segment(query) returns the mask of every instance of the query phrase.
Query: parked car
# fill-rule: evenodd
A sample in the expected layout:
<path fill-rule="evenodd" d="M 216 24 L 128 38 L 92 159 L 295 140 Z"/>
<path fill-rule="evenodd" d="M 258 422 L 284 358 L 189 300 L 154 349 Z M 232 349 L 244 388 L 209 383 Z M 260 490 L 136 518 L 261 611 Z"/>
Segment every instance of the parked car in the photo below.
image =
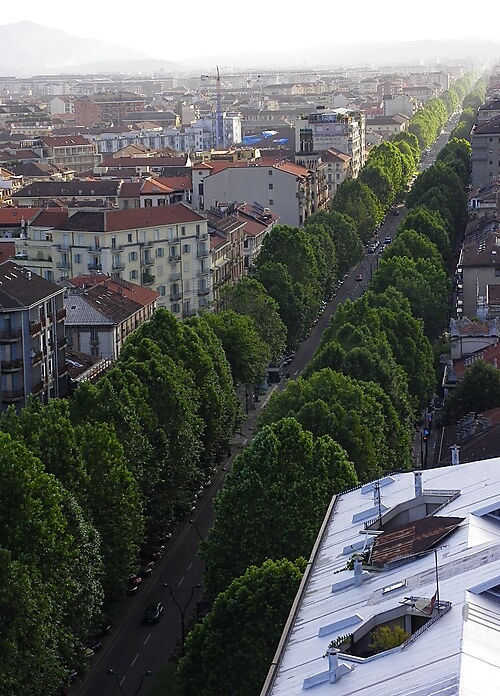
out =
<path fill-rule="evenodd" d="M 148 562 L 143 562 L 139 570 L 139 574 L 141 578 L 148 577 L 152 574 L 153 568 L 155 564 L 155 560 L 152 560 Z"/>
<path fill-rule="evenodd" d="M 147 606 L 144 614 L 143 623 L 147 624 L 158 623 L 163 615 L 164 609 L 163 605 L 160 601 L 155 603 L 152 603 Z"/>
<path fill-rule="evenodd" d="M 362 274 L 358 274 L 355 278 L 355 279 L 357 282 L 361 282 L 363 279 L 363 278 Z"/>
<path fill-rule="evenodd" d="M 384 244 L 386 244 L 386 245 L 391 243 L 392 241 L 392 240 L 391 236 L 386 236 L 384 240 Z"/>
<path fill-rule="evenodd" d="M 393 212 L 394 217 L 395 216 L 399 216 L 400 215 L 400 211 L 399 209 L 395 209 Z"/>
<path fill-rule="evenodd" d="M 128 580 L 127 595 L 133 595 L 137 593 L 139 587 L 142 582 L 142 576 L 135 574 L 130 575 Z"/>

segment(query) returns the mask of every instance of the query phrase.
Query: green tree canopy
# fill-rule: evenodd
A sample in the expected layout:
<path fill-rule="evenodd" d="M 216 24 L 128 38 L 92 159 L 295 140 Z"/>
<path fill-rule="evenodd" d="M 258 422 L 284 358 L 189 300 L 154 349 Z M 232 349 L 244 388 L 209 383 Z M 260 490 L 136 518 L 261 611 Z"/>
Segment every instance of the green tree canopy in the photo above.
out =
<path fill-rule="evenodd" d="M 451 249 L 449 233 L 452 231 L 447 229 L 446 222 L 437 210 L 432 210 L 424 206 L 418 205 L 411 209 L 407 214 L 399 227 L 400 233 L 406 230 L 414 230 L 425 237 L 437 247 L 445 264 L 449 267 L 451 260 Z"/>
<path fill-rule="evenodd" d="M 176 678 L 177 693 L 181 696 L 219 696 L 230 693 L 236 693 L 240 696 L 255 696 L 261 687 L 266 675 L 304 571 L 306 563 L 303 558 L 294 562 L 285 560 L 267 560 L 259 567 L 253 566 L 247 569 L 244 575 L 232 581 L 229 587 L 217 597 L 212 609 L 203 622 L 197 624 L 187 638 L 185 656 L 179 661 Z"/>
<path fill-rule="evenodd" d="M 362 181 L 358 178 L 345 180 L 339 187 L 332 204 L 333 210 L 348 216 L 354 220 L 356 224 L 358 233 L 362 241 L 365 242 L 373 235 L 374 231 L 380 224 L 383 218 L 383 208 L 374 192 Z"/>
<path fill-rule="evenodd" d="M 322 210 L 308 217 L 305 224 L 306 229 L 307 227 L 319 225 L 326 227 L 329 231 L 335 247 L 339 273 L 344 273 L 350 269 L 356 262 L 360 260 L 363 254 L 363 245 L 358 233 L 355 221 L 347 215 L 340 213 L 335 210 L 326 211 Z"/>
<path fill-rule="evenodd" d="M 449 423 L 455 422 L 464 415 L 470 412 L 479 413 L 500 406 L 500 370 L 481 360 L 477 360 L 465 372 L 462 380 L 453 391 L 446 401 L 446 416 Z"/>
<path fill-rule="evenodd" d="M 229 585 L 230 581 L 244 572 L 249 565 L 262 563 L 266 558 L 296 557 L 303 554 L 308 556 L 332 494 L 357 484 L 355 471 L 344 450 L 327 435 L 315 438 L 293 418 L 288 418 L 264 427 L 235 462 L 216 501 L 214 522 L 203 550 L 207 566 L 206 583 L 209 594 L 213 597 Z"/>

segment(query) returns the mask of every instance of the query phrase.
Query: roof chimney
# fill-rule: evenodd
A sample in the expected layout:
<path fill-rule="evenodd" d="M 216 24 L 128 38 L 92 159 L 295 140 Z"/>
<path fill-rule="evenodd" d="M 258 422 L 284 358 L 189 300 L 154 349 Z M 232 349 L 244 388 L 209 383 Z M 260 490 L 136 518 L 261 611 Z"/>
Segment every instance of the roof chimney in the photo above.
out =
<path fill-rule="evenodd" d="M 358 555 L 354 555 L 354 585 L 359 587 L 362 583 L 362 558 Z"/>
<path fill-rule="evenodd" d="M 414 474 L 415 496 L 415 498 L 422 496 L 422 472 L 420 471 L 415 471 Z"/>
<path fill-rule="evenodd" d="M 460 447 L 459 446 L 455 444 L 455 445 L 451 446 L 451 463 L 454 467 L 455 466 L 460 464 L 459 455 L 459 451 Z"/>
<path fill-rule="evenodd" d="M 335 683 L 337 679 L 338 661 L 338 656 L 339 650 L 335 648 L 328 648 L 327 652 L 328 662 L 328 671 L 329 683 Z"/>

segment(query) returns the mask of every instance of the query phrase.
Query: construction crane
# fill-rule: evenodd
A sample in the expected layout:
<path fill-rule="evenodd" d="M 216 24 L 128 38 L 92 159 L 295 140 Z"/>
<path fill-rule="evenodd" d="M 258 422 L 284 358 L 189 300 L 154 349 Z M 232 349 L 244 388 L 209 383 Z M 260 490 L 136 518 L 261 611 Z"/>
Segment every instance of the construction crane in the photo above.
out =
<path fill-rule="evenodd" d="M 221 80 L 220 72 L 218 66 L 216 66 L 216 75 L 201 75 L 201 80 L 208 79 L 215 80 L 216 84 L 216 144 L 217 148 L 223 147 L 224 143 L 223 115 L 222 110 Z"/>

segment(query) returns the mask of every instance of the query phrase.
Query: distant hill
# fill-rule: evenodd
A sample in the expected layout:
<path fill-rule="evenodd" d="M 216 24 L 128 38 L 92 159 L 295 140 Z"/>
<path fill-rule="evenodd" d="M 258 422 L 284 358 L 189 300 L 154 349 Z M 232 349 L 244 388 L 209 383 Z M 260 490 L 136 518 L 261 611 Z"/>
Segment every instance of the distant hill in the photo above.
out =
<path fill-rule="evenodd" d="M 155 61 L 136 49 L 93 39 L 75 37 L 63 31 L 30 22 L 19 22 L 0 26 L 0 70 L 2 74 L 26 75 L 61 72 L 119 71 L 128 72 L 150 71 L 157 68 L 167 70 L 180 67 L 168 61 Z"/>
<path fill-rule="evenodd" d="M 218 65 L 244 69 L 249 68 L 320 68 L 355 65 L 380 65 L 429 63 L 468 58 L 480 62 L 500 57 L 500 43 L 471 38 L 462 39 L 406 41 L 374 41 L 345 44 L 337 41 L 327 44 L 318 44 L 314 46 L 302 46 L 294 44 L 293 51 L 284 51 L 279 49 L 246 51 L 238 53 L 227 53 L 209 56 L 197 56 L 181 61 L 183 67 L 192 69 L 210 65 Z"/>

